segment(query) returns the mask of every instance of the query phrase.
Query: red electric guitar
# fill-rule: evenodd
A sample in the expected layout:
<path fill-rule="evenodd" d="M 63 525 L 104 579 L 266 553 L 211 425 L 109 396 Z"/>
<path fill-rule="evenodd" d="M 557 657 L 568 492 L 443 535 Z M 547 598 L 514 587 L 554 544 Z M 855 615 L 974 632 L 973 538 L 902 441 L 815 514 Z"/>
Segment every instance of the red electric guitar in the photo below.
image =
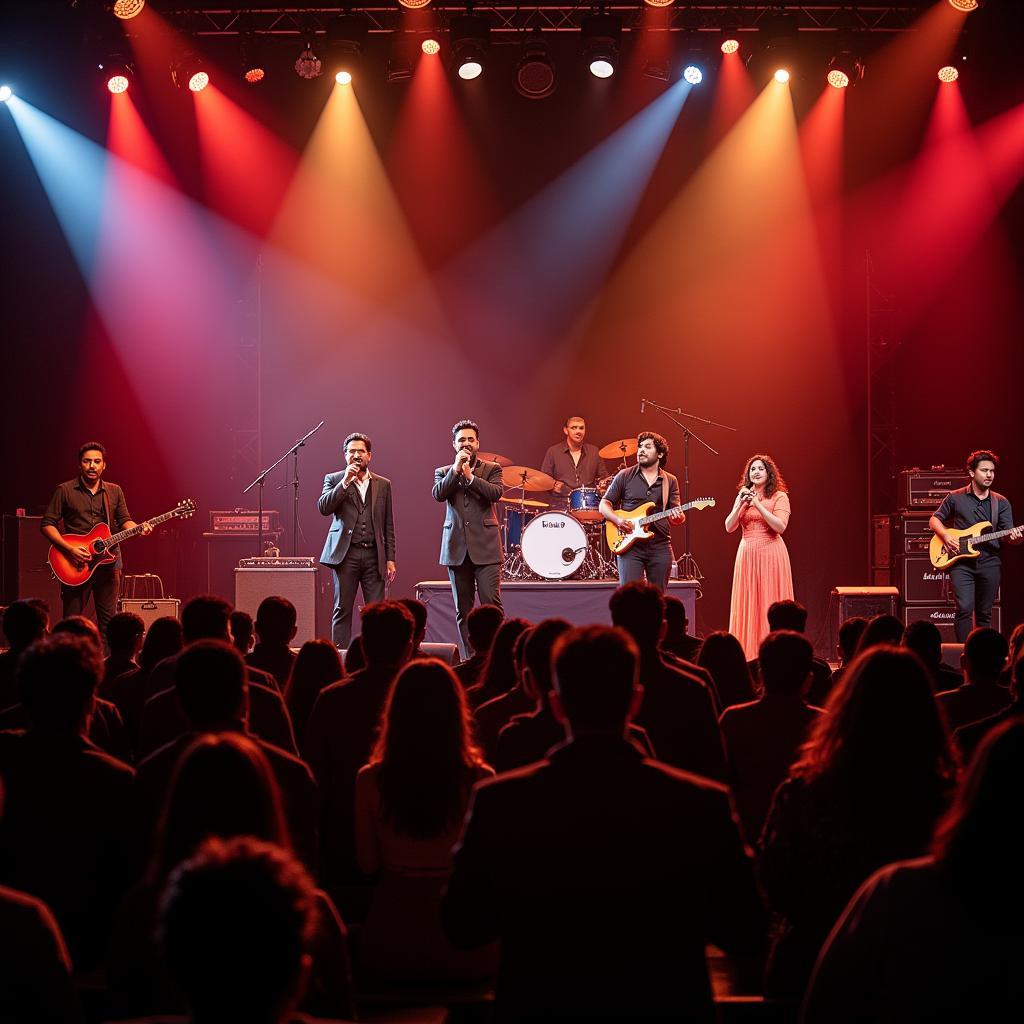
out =
<path fill-rule="evenodd" d="M 54 575 L 65 585 L 74 587 L 86 583 L 99 565 L 115 562 L 116 556 L 109 550 L 122 541 L 140 534 L 144 525 L 156 526 L 174 517 L 188 518 L 198 508 L 193 500 L 185 499 L 174 509 L 127 530 L 112 534 L 107 523 L 97 524 L 87 535 L 62 534 L 62 540 L 71 544 L 86 544 L 92 554 L 86 563 L 74 558 L 54 545 L 50 546 L 47 558 Z"/>

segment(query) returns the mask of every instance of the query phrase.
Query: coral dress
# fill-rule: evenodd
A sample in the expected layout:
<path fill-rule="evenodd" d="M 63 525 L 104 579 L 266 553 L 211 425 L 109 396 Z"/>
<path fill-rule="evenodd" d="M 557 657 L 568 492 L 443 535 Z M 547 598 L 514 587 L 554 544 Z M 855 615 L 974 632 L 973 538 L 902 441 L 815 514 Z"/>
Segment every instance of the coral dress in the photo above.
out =
<path fill-rule="evenodd" d="M 744 505 L 740 512 L 739 521 L 742 532 L 735 563 L 730 613 L 729 631 L 739 639 L 748 660 L 757 659 L 760 642 L 768 635 L 767 610 L 773 602 L 794 597 L 790 558 L 782 536 L 770 528 L 761 515 L 753 506 Z M 788 493 L 778 490 L 772 497 L 762 500 L 763 507 L 788 525 L 791 510 Z"/>

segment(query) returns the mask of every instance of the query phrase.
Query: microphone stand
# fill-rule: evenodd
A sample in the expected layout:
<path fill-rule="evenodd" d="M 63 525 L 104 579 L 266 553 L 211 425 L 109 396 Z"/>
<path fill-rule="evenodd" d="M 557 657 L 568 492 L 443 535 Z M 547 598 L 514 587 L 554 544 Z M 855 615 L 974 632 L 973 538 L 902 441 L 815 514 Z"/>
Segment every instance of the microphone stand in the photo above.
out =
<path fill-rule="evenodd" d="M 656 409 L 678 426 L 683 433 L 683 483 L 681 503 L 685 505 L 689 499 L 689 442 L 691 437 L 697 440 L 707 451 L 716 456 L 721 454 L 675 416 L 682 416 L 714 427 L 718 427 L 736 432 L 737 428 L 686 412 L 679 408 L 670 408 L 648 399 L 642 399 L 642 407 L 649 405 Z M 703 576 L 690 550 L 690 522 L 688 516 L 683 525 L 685 552 L 676 559 L 678 578 L 699 581 Z"/>
<path fill-rule="evenodd" d="M 319 424 L 310 430 L 292 446 L 277 460 L 261 472 L 241 493 L 245 494 L 258 485 L 258 520 L 257 543 L 257 557 L 262 556 L 263 552 L 263 491 L 266 478 L 273 470 L 291 456 L 294 456 L 293 505 L 293 555 L 297 554 L 298 499 L 299 495 L 298 468 L 298 450 L 305 445 L 306 441 L 324 425 L 325 421 L 321 420 Z"/>

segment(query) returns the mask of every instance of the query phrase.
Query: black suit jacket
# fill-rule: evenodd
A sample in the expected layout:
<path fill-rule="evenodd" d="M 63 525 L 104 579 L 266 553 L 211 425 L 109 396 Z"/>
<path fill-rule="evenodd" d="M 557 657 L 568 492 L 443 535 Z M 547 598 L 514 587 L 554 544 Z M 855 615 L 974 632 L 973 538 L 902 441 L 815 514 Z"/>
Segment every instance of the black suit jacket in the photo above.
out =
<path fill-rule="evenodd" d="M 323 491 L 317 505 L 322 515 L 334 517 L 320 557 L 321 564 L 333 567 L 340 565 L 348 553 L 354 527 L 358 514 L 358 504 L 355 483 L 343 488 L 344 470 L 325 475 Z M 379 573 L 383 578 L 386 574 L 386 561 L 395 561 L 396 551 L 391 482 L 386 478 L 370 472 L 371 519 L 376 545 Z"/>
<path fill-rule="evenodd" d="M 497 987 L 497 1021 L 593 1019 L 709 1021 L 715 1018 L 703 947 L 708 939 L 729 953 L 753 952 L 761 940 L 766 919 L 750 855 L 743 842 L 726 788 L 643 757 L 628 741 L 615 737 L 584 737 L 552 750 L 548 759 L 476 786 L 441 911 L 449 937 L 458 945 L 475 946 L 500 937 L 501 957 Z"/>
<path fill-rule="evenodd" d="M 462 473 L 456 475 L 451 465 L 436 468 L 432 495 L 437 502 L 447 502 L 446 517 L 441 539 L 440 564 L 446 566 L 457 566 L 462 564 L 468 554 L 472 562 L 478 565 L 496 564 L 502 562 L 502 552 L 499 525 L 494 505 L 503 495 L 500 464 L 476 460 L 471 480 L 467 481 Z"/>

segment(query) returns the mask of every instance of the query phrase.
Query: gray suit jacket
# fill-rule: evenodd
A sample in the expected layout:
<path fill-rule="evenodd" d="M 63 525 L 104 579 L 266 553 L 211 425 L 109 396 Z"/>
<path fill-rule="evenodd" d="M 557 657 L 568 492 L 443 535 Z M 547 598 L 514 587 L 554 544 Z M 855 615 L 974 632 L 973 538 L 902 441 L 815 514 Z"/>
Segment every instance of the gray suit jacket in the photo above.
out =
<path fill-rule="evenodd" d="M 472 562 L 479 565 L 496 564 L 502 562 L 502 554 L 499 524 L 494 505 L 503 494 L 500 464 L 478 460 L 473 468 L 473 478 L 467 482 L 462 474 L 455 474 L 450 465 L 436 468 L 432 494 L 437 502 L 447 502 L 446 517 L 441 539 L 440 564 L 446 566 L 459 566 L 468 554 Z"/>
<path fill-rule="evenodd" d="M 358 506 L 355 485 L 341 486 L 345 471 L 326 474 L 318 508 L 323 516 L 334 516 L 320 559 L 321 564 L 333 567 L 340 565 L 347 555 L 358 513 Z M 370 471 L 371 519 L 375 538 L 379 571 L 382 577 L 386 574 L 386 561 L 395 561 L 395 537 L 391 485 L 391 481 Z"/>

